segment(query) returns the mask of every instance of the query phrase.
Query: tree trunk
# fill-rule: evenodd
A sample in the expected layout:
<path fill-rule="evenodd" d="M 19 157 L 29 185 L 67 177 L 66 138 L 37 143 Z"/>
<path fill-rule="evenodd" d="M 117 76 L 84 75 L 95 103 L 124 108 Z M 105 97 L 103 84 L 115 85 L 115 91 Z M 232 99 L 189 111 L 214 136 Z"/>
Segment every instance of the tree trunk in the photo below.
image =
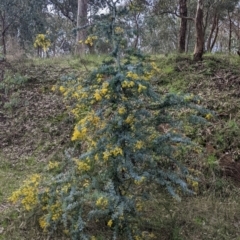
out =
<path fill-rule="evenodd" d="M 187 35 L 186 40 L 186 45 L 185 52 L 188 53 L 189 49 L 189 45 L 191 38 L 192 40 L 191 33 L 192 25 L 192 21 L 190 21 L 188 25 Z"/>
<path fill-rule="evenodd" d="M 186 44 L 187 25 L 187 21 L 189 21 L 185 18 L 184 17 L 187 17 L 188 12 L 187 11 L 187 0 L 179 0 L 180 14 L 182 17 L 180 20 L 180 27 L 179 36 L 178 49 L 179 53 L 181 53 L 185 52 Z"/>
<path fill-rule="evenodd" d="M 195 47 L 194 52 L 194 58 L 193 56 L 194 61 L 200 61 L 202 60 L 202 56 L 204 51 L 204 39 L 203 22 L 203 0 L 198 0 L 197 7 L 196 15 L 195 19 L 196 37 Z"/>
<path fill-rule="evenodd" d="M 2 33 L 1 40 L 1 44 L 3 49 L 2 52 L 5 59 L 6 56 L 6 51 L 7 53 L 6 48 L 6 46 L 5 33 Z"/>
<path fill-rule="evenodd" d="M 210 48 L 210 52 L 212 52 L 212 51 L 217 39 L 219 31 L 219 17 L 218 17 L 217 21 L 216 32 L 215 30 L 215 35 Z"/>
<path fill-rule="evenodd" d="M 238 51 L 240 52 L 240 18 L 238 18 L 238 22 L 237 34 L 238 44 L 238 48 L 239 50 Z M 240 16 L 240 8 L 238 8 L 238 17 Z"/>
<path fill-rule="evenodd" d="M 229 38 L 228 45 L 228 49 L 229 55 L 231 53 L 231 49 L 232 35 L 232 22 L 229 10 L 228 12 L 229 24 Z"/>
<path fill-rule="evenodd" d="M 85 44 L 83 43 L 80 44 L 79 41 L 83 41 L 85 40 L 87 36 L 86 29 L 83 29 L 79 30 L 79 28 L 84 26 L 86 25 L 88 21 L 87 16 L 87 6 L 88 0 L 78 0 L 78 4 L 77 21 L 77 29 L 76 46 L 76 54 L 82 55 L 85 54 L 86 48 Z"/>
<path fill-rule="evenodd" d="M 212 41 L 213 34 L 216 28 L 217 33 L 218 31 L 218 21 L 219 19 L 217 13 L 215 12 L 213 19 L 211 30 L 207 41 L 207 51 L 210 52 L 211 52 L 212 48 L 212 44 L 214 40 Z M 215 40 L 216 42 L 216 33 L 214 38 Z"/>
<path fill-rule="evenodd" d="M 6 17 L 4 12 L 1 12 L 0 16 L 1 20 L 1 44 L 0 44 L 2 47 L 2 53 L 4 57 L 5 60 L 6 54 L 6 39 L 5 41 L 6 37 L 6 26 L 5 19 Z"/>

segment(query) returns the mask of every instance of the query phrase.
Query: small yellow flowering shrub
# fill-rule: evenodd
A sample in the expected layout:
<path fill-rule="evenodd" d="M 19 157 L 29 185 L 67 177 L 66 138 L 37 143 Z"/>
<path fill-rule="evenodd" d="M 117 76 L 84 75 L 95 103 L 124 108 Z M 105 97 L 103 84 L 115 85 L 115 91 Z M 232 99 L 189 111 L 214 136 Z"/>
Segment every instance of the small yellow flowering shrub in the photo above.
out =
<path fill-rule="evenodd" d="M 45 53 L 49 47 L 50 47 L 51 43 L 49 39 L 47 38 L 45 34 L 38 34 L 36 37 L 34 44 L 35 49 L 36 48 L 39 48 L 43 50 Z"/>
<path fill-rule="evenodd" d="M 94 41 L 98 39 L 98 37 L 96 36 L 88 36 L 86 40 L 84 41 L 80 41 L 80 43 L 84 42 L 86 45 L 93 46 Z"/>
<path fill-rule="evenodd" d="M 142 233 L 137 229 L 135 218 L 140 217 L 143 209 L 143 202 L 148 200 L 150 196 L 151 186 L 158 186 L 159 191 L 167 190 L 174 197 L 179 198 L 175 190 L 180 189 L 186 192 L 191 193 L 185 180 L 190 173 L 176 158 L 181 145 L 189 144 L 190 140 L 182 134 L 177 115 L 172 114 L 182 108 L 190 107 L 205 116 L 208 112 L 195 105 L 186 98 L 173 94 L 163 95 L 156 94 L 150 82 L 157 79 L 157 75 L 161 71 L 151 59 L 132 49 L 125 49 L 124 56 L 121 52 L 122 28 L 116 22 L 117 6 L 109 4 L 112 23 L 105 26 L 110 34 L 109 39 L 113 46 L 113 51 L 111 57 L 103 62 L 101 66 L 91 72 L 88 77 L 79 79 L 70 79 L 62 82 L 62 85 L 58 88 L 65 98 L 71 100 L 72 104 L 68 109 L 74 114 L 76 121 L 72 135 L 71 140 L 82 145 L 80 156 L 76 157 L 70 151 L 66 153 L 66 160 L 61 172 L 46 179 L 40 183 L 37 177 L 30 179 L 27 185 L 18 191 L 11 197 L 12 202 L 21 199 L 23 206 L 27 209 L 41 209 L 39 224 L 44 231 L 51 232 L 58 229 L 63 229 L 73 240 L 84 239 L 96 239 L 89 230 L 93 223 L 104 223 L 108 231 L 112 231 L 113 239 L 120 237 L 127 239 L 154 239 L 154 234 L 146 232 Z M 167 132 L 159 132 L 159 125 L 168 123 L 170 127 Z M 60 167 L 55 163 L 51 161 L 48 166 L 49 170 Z M 29 190 L 29 186 L 33 195 L 27 195 Z"/>

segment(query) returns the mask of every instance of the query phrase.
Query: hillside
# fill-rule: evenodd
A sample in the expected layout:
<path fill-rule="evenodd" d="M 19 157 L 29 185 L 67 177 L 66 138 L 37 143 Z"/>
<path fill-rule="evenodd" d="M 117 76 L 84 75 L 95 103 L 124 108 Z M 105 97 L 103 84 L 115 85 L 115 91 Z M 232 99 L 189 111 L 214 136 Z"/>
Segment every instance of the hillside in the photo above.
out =
<path fill-rule="evenodd" d="M 146 222 L 140 224 L 142 229 L 151 229 L 155 235 L 157 239 L 195 239 L 217 239 L 239 239 L 240 231 L 240 204 L 238 200 L 240 192 L 240 141 L 240 57 L 205 55 L 203 62 L 193 62 L 189 56 L 153 56 L 154 60 L 161 70 L 159 75 L 153 84 L 156 91 L 162 94 L 170 92 L 194 94 L 200 96 L 200 104 L 214 112 L 214 117 L 204 126 L 200 128 L 185 126 L 185 134 L 202 147 L 202 150 L 191 155 L 183 154 L 185 164 L 199 176 L 199 182 L 196 196 L 192 197 L 183 196 L 183 202 L 177 203 L 168 196 L 160 197 L 158 202 L 152 202 L 152 206 L 145 206 Z M 75 147 L 70 140 L 74 122 L 73 116 L 68 112 L 66 105 L 60 93 L 51 91 L 52 86 L 60 82 L 63 77 L 70 76 L 79 76 L 98 65 L 100 58 L 90 56 L 85 59 L 64 59 L 28 60 L 21 62 L 13 61 L 5 66 L 5 79 L 0 85 L 0 190 L 0 239 L 51 239 L 39 231 L 36 223 L 29 216 L 23 215 L 19 209 L 12 206 L 6 201 L 11 192 L 19 187 L 28 174 L 42 172 L 50 160 L 64 161 L 64 150 Z M 56 239 L 69 239 L 60 234 Z"/>

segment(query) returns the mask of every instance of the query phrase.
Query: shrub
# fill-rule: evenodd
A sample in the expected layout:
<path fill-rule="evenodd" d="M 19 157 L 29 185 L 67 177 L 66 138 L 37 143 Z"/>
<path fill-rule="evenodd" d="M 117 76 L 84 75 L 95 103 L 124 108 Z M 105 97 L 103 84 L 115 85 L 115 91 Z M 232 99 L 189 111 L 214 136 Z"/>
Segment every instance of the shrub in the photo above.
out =
<path fill-rule="evenodd" d="M 180 108 L 190 107 L 195 112 L 205 115 L 209 112 L 194 104 L 194 96 L 183 97 L 172 94 L 161 96 L 154 92 L 151 81 L 160 71 L 154 62 L 150 58 L 143 55 L 138 51 L 126 49 L 122 58 L 121 39 L 124 32 L 114 19 L 116 19 L 117 9 L 115 5 L 110 7 L 113 21 L 109 27 L 112 31 L 110 40 L 113 44 L 112 56 L 105 60 L 101 66 L 90 74 L 88 78 L 66 81 L 59 88 L 66 98 L 75 99 L 72 111 L 77 120 L 72 137 L 72 141 L 81 142 L 82 152 L 79 157 L 73 157 L 73 153 L 66 153 L 67 158 L 60 174 L 56 174 L 49 178 L 42 176 L 40 184 L 29 180 L 26 184 L 30 187 L 35 187 L 38 191 L 32 190 L 34 197 L 26 207 L 24 203 L 28 197 L 29 191 L 24 191 L 26 185 L 11 196 L 11 200 L 22 199 L 23 206 L 28 210 L 38 211 L 41 215 L 39 223 L 44 231 L 53 232 L 60 228 L 73 239 L 96 239 L 92 227 L 97 224 L 112 232 L 112 238 L 116 239 L 122 235 L 125 239 L 142 239 L 153 238 L 152 234 L 143 235 L 137 227 L 135 218 L 140 216 L 144 206 L 144 202 L 153 197 L 153 191 L 162 191 L 166 188 L 173 197 L 179 199 L 177 192 L 180 189 L 186 193 L 192 193 L 185 181 L 186 176 L 190 179 L 188 171 L 176 158 L 182 145 L 191 143 L 181 132 L 181 126 L 176 112 Z M 59 164 L 51 163 L 48 169 L 60 168 Z M 198 123 L 201 118 L 196 116 L 191 119 Z M 160 129 L 163 125 L 167 128 L 165 132 Z"/>

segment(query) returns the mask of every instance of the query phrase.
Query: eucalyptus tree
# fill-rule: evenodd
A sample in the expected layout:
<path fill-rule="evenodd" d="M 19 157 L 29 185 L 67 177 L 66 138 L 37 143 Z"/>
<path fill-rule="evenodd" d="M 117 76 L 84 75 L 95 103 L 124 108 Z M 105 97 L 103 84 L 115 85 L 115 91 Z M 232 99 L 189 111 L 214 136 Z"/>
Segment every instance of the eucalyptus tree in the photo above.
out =
<path fill-rule="evenodd" d="M 237 52 L 240 57 L 240 4 L 239 4 L 235 7 L 235 11 L 233 13 L 232 20 L 233 28 L 233 32 L 235 36 L 235 43 L 233 47 L 234 47 L 234 52 Z"/>
<path fill-rule="evenodd" d="M 6 37 L 9 30 L 12 25 L 18 20 L 21 13 L 24 8 L 24 0 L 1 0 L 0 3 L 0 32 L 1 36 L 0 42 L 2 50 L 3 55 L 5 56 L 7 52 L 6 47 Z"/>
<path fill-rule="evenodd" d="M 186 45 L 187 27 L 187 21 L 188 11 L 187 4 L 187 0 L 179 0 L 179 11 L 181 18 L 179 34 L 178 51 L 181 53 L 186 51 Z"/>
<path fill-rule="evenodd" d="M 76 53 L 79 54 L 84 54 L 85 52 L 85 45 L 83 44 L 78 44 L 81 40 L 85 40 L 87 36 L 87 32 L 84 26 L 87 25 L 88 21 L 87 11 L 88 9 L 88 0 L 78 0 L 77 17 L 77 28 L 76 45 Z M 81 31 L 79 28 L 81 28 L 82 27 Z"/>
<path fill-rule="evenodd" d="M 206 1 L 206 18 L 208 22 L 208 33 L 209 31 L 206 46 L 206 50 L 210 52 L 212 51 L 216 42 L 218 37 L 220 24 L 227 27 L 226 31 L 230 32 L 229 33 L 228 38 L 228 51 L 231 51 L 231 39 L 233 28 L 234 22 L 232 19 L 233 14 L 234 16 L 234 11 L 237 7 L 239 2 L 239 0 L 217 0 L 213 1 L 210 0 Z"/>
<path fill-rule="evenodd" d="M 195 18 L 193 19 L 195 22 L 196 36 L 194 52 L 194 59 L 195 61 L 199 61 L 202 60 L 202 56 L 204 52 L 204 32 L 203 25 L 204 7 L 204 0 L 197 0 L 197 6 Z"/>
<path fill-rule="evenodd" d="M 62 16 L 57 12 L 52 12 L 48 14 L 47 21 L 47 36 L 51 43 L 51 45 L 49 48 L 49 52 L 48 50 L 49 55 L 54 56 L 61 54 L 72 53 L 74 49 L 75 42 L 75 38 L 73 37 L 73 33 L 72 31 L 73 27 L 73 23 L 67 18 Z"/>
<path fill-rule="evenodd" d="M 7 35 L 10 34 L 18 39 L 22 45 L 28 41 L 32 42 L 36 34 L 42 31 L 46 28 L 45 23 L 45 17 L 47 13 L 47 4 L 45 0 L 41 0 L 37 1 L 33 0 L 1 0 L 0 3 L 0 45 L 2 48 L 2 52 L 5 57 L 7 53 L 6 41 Z"/>
<path fill-rule="evenodd" d="M 58 13 L 63 17 L 65 17 L 73 23 L 73 25 L 76 25 L 77 21 L 77 14 L 78 2 L 80 1 L 74 0 L 49 0 L 48 4 L 51 6 L 51 10 Z"/>
<path fill-rule="evenodd" d="M 76 36 L 76 41 L 75 46 L 76 44 L 75 53 L 78 54 L 84 54 L 86 50 L 86 46 L 83 44 L 79 44 L 79 41 L 83 40 L 84 41 L 86 39 L 87 35 L 87 27 L 88 27 L 91 20 L 92 15 L 95 15 L 99 8 L 103 8 L 105 5 L 106 1 L 102 0 L 76 0 L 49 0 L 50 5 L 52 5 L 52 10 L 57 12 L 64 17 L 65 17 L 71 21 L 73 25 L 72 27 L 74 32 Z"/>
<path fill-rule="evenodd" d="M 227 11 L 228 20 L 229 24 L 229 30 L 228 47 L 228 52 L 231 53 L 232 45 L 232 38 L 234 25 L 233 14 L 234 16 L 234 11 L 237 6 L 239 7 L 239 0 L 233 0 L 229 1 L 224 1 L 223 4 L 222 8 L 225 9 L 225 13 Z M 238 24 L 239 26 L 239 21 Z"/>

